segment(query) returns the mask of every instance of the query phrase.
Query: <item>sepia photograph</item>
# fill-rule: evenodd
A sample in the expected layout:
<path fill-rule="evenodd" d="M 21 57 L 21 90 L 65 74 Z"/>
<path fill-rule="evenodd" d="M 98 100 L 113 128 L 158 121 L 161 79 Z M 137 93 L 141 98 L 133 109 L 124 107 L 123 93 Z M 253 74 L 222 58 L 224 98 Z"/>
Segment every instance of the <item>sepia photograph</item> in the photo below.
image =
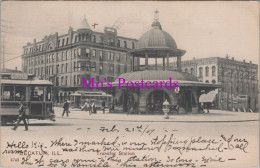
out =
<path fill-rule="evenodd" d="M 1 119 L 0 136 L 0 167 L 155 167 L 193 167 L 228 168 L 256 168 L 260 167 L 259 156 L 259 114 L 260 100 L 259 67 L 259 1 L 253 1 L 48 1 L 1 1 L 0 22 L 1 44 L 0 115 Z"/>

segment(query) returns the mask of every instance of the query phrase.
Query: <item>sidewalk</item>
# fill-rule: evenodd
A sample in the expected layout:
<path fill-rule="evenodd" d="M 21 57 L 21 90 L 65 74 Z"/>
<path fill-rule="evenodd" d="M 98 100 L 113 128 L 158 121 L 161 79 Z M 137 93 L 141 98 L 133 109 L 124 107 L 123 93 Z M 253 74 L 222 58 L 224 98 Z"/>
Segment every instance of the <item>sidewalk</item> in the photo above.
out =
<path fill-rule="evenodd" d="M 210 110 L 210 113 L 198 114 L 187 114 L 171 115 L 170 114 L 169 119 L 164 119 L 163 113 L 162 115 L 152 115 L 144 114 L 140 115 L 136 114 L 129 114 L 131 115 L 123 114 L 109 113 L 103 114 L 103 112 L 101 111 L 97 111 L 97 114 L 93 114 L 91 115 L 86 111 L 82 111 L 78 109 L 70 109 L 70 113 L 69 118 L 73 119 L 88 120 L 92 120 L 117 121 L 138 122 L 242 122 L 255 121 L 259 121 L 259 113 L 255 113 L 235 112 L 228 111 L 214 110 Z M 59 107 L 55 107 L 54 109 L 57 118 L 61 118 L 62 113 L 63 109 Z"/>

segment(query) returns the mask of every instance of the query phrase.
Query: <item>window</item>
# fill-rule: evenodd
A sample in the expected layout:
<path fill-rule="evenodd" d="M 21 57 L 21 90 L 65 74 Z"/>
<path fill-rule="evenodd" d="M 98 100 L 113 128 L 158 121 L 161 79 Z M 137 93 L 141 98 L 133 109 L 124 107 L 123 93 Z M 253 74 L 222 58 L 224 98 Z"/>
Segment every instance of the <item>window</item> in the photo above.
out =
<path fill-rule="evenodd" d="M 86 71 L 90 71 L 90 61 L 87 61 L 86 64 Z"/>
<path fill-rule="evenodd" d="M 74 49 L 74 59 L 78 58 L 77 57 L 77 49 Z"/>
<path fill-rule="evenodd" d="M 188 69 L 186 68 L 185 67 L 185 72 L 188 73 Z"/>
<path fill-rule="evenodd" d="M 120 53 L 118 53 L 117 57 L 117 61 L 120 62 Z"/>
<path fill-rule="evenodd" d="M 61 67 L 61 73 L 65 72 L 64 71 L 64 64 L 62 64 Z"/>
<path fill-rule="evenodd" d="M 65 73 L 69 72 L 68 71 L 68 63 L 66 63 L 65 68 Z"/>
<path fill-rule="evenodd" d="M 136 43 L 132 42 L 132 49 L 135 49 L 135 44 Z"/>
<path fill-rule="evenodd" d="M 77 62 L 74 61 L 74 72 L 77 71 Z"/>
<path fill-rule="evenodd" d="M 62 46 L 64 46 L 65 39 L 63 39 L 62 42 Z"/>
<path fill-rule="evenodd" d="M 206 73 L 206 77 L 210 76 L 209 75 L 209 67 L 206 67 L 205 69 Z"/>
<path fill-rule="evenodd" d="M 120 40 L 118 40 L 117 46 L 120 47 Z"/>
<path fill-rule="evenodd" d="M 97 36 L 93 35 L 93 42 L 96 43 L 96 37 Z"/>
<path fill-rule="evenodd" d="M 111 60 L 114 60 L 114 52 L 111 52 Z"/>
<path fill-rule="evenodd" d="M 96 50 L 93 49 L 92 52 L 92 57 L 96 57 Z"/>
<path fill-rule="evenodd" d="M 87 48 L 86 51 L 86 57 L 87 57 L 91 56 L 89 55 L 90 53 L 90 49 Z"/>
<path fill-rule="evenodd" d="M 216 81 L 214 80 L 212 80 L 212 84 L 216 84 Z"/>
<path fill-rule="evenodd" d="M 68 82 L 68 78 L 69 77 L 65 76 L 65 86 L 67 86 Z"/>
<path fill-rule="evenodd" d="M 203 77 L 203 68 L 201 66 L 199 69 L 199 77 Z"/>
<path fill-rule="evenodd" d="M 26 99 L 26 87 L 24 86 L 15 86 L 15 101 L 27 100 Z"/>
<path fill-rule="evenodd" d="M 2 96 L 2 100 L 9 101 L 13 101 L 14 99 L 14 95 L 15 97 L 14 92 L 14 86 L 4 86 L 3 88 L 3 92 L 1 98 Z"/>
<path fill-rule="evenodd" d="M 77 40 L 77 36 L 75 36 L 75 40 L 74 40 L 76 44 Z"/>
<path fill-rule="evenodd" d="M 60 45 L 60 40 L 58 40 L 58 48 Z"/>
<path fill-rule="evenodd" d="M 77 71 L 80 71 L 81 69 L 81 65 L 79 60 L 77 63 Z"/>
<path fill-rule="evenodd" d="M 34 86 L 36 87 L 30 87 L 30 101 L 43 101 L 44 99 L 44 87 L 38 87 Z"/>
<path fill-rule="evenodd" d="M 104 71 L 103 70 L 103 64 L 100 64 L 100 72 Z"/>
<path fill-rule="evenodd" d="M 79 55 L 80 57 L 81 53 L 81 48 L 79 48 L 77 49 L 78 53 L 77 55 Z"/>
<path fill-rule="evenodd" d="M 51 69 L 53 75 L 54 73 L 54 65 L 52 65 L 52 71 Z"/>
<path fill-rule="evenodd" d="M 127 43 L 128 42 L 124 41 L 124 48 L 127 48 Z"/>
<path fill-rule="evenodd" d="M 65 60 L 68 60 L 68 51 L 66 51 L 65 54 Z"/>
<path fill-rule="evenodd" d="M 96 72 L 96 62 L 92 62 L 92 72 Z"/>
<path fill-rule="evenodd" d="M 41 75 L 43 75 L 43 67 L 41 67 Z"/>
<path fill-rule="evenodd" d="M 110 60 L 111 58 L 111 52 L 109 50 L 107 53 L 107 59 Z"/>
<path fill-rule="evenodd" d="M 80 75 L 77 75 L 77 84 L 80 84 Z"/>
<path fill-rule="evenodd" d="M 74 85 L 78 84 L 77 83 L 77 77 L 78 76 L 74 75 Z"/>
<path fill-rule="evenodd" d="M 61 85 L 63 85 L 64 79 L 64 77 L 61 77 Z"/>
<path fill-rule="evenodd" d="M 56 69 L 56 73 L 59 73 L 59 64 L 58 64 Z"/>
<path fill-rule="evenodd" d="M 84 32 L 81 36 L 83 37 L 81 37 L 83 42 L 85 39 L 85 35 Z"/>
<path fill-rule="evenodd" d="M 208 79 L 207 81 L 206 79 L 205 83 L 209 83 Z"/>
<path fill-rule="evenodd" d="M 67 46 L 69 42 L 69 38 L 67 38 L 66 43 Z"/>
<path fill-rule="evenodd" d="M 61 60 L 64 61 L 64 53 L 62 51 L 61 56 Z"/>
<path fill-rule="evenodd" d="M 212 76 L 216 76 L 216 67 L 214 65 L 212 68 Z"/>
<path fill-rule="evenodd" d="M 103 60 L 103 51 L 99 51 L 100 60 Z"/>

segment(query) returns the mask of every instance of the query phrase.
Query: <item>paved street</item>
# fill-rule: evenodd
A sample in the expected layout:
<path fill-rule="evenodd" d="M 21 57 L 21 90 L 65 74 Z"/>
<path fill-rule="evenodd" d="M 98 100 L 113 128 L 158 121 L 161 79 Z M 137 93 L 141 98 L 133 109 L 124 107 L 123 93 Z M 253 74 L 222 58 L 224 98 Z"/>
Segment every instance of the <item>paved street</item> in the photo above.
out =
<path fill-rule="evenodd" d="M 8 142 L 13 140 L 18 141 L 42 141 L 49 145 L 50 141 L 61 138 L 71 140 L 76 139 L 80 140 L 85 139 L 98 140 L 105 137 L 109 139 L 117 136 L 130 140 L 137 140 L 150 141 L 151 137 L 153 137 L 173 134 L 175 136 L 181 139 L 189 139 L 192 137 L 205 137 L 215 139 L 219 139 L 221 135 L 223 135 L 230 138 L 232 136 L 239 138 L 244 138 L 249 142 L 245 152 L 239 153 L 232 151 L 217 154 L 223 158 L 230 157 L 235 157 L 240 161 L 233 165 L 237 167 L 247 167 L 249 162 L 251 166 L 256 166 L 258 163 L 259 154 L 257 149 L 259 148 L 258 137 L 259 139 L 259 115 L 256 113 L 246 113 L 230 112 L 213 110 L 208 114 L 171 115 L 169 120 L 163 119 L 163 115 L 137 115 L 115 114 L 104 114 L 100 111 L 96 114 L 89 115 L 88 112 L 77 110 L 71 110 L 69 117 L 61 117 L 62 112 L 62 108 L 55 108 L 56 120 L 55 122 L 47 120 L 30 120 L 29 131 L 24 131 L 24 126 L 22 125 L 15 131 L 11 130 L 12 125 L 1 126 L 2 142 L 2 152 L 5 147 L 4 145 Z M 215 157 L 215 153 L 208 151 L 202 155 Z M 190 152 L 182 156 L 194 157 L 194 153 Z M 13 155 L 8 155 L 7 160 L 12 156 Z M 201 153 L 199 156 L 202 157 Z"/>

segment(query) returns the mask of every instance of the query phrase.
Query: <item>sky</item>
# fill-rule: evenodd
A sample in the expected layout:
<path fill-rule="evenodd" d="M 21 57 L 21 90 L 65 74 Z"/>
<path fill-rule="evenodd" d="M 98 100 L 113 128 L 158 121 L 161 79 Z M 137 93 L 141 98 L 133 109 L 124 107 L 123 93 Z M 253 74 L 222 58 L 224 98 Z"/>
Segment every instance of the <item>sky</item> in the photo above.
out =
<path fill-rule="evenodd" d="M 57 32 L 61 35 L 67 33 L 70 25 L 76 31 L 80 24 L 85 14 L 85 16 L 91 26 L 94 22 L 98 24 L 97 28 L 92 27 L 93 31 L 103 32 L 105 26 L 118 28 L 118 35 L 138 39 L 142 36 L 141 35 L 150 29 L 154 16 L 154 12 L 157 8 L 159 12 L 159 19 L 163 30 L 168 32 L 175 40 L 179 49 L 186 50 L 186 54 L 182 57 L 182 60 L 187 60 L 195 58 L 218 57 L 225 57 L 227 55 L 241 61 L 246 60 L 246 62 L 252 61 L 255 65 L 259 63 L 259 6 L 258 2 L 246 2 L 234 1 L 229 2 L 201 1 L 169 2 L 165 1 L 161 2 L 156 1 L 144 2 L 129 2 L 125 1 L 121 2 L 111 1 L 107 2 L 79 1 L 72 2 L 56 1 L 40 1 L 36 2 L 30 1 L 25 2 L 13 1 L 6 1 L 1 3 L 1 63 L 3 63 L 3 44 L 5 53 L 5 68 L 16 68 L 21 69 L 21 56 L 23 52 L 23 46 L 30 42 L 42 40 L 45 36 Z M 9 60 L 18 56 L 18 59 Z"/>

